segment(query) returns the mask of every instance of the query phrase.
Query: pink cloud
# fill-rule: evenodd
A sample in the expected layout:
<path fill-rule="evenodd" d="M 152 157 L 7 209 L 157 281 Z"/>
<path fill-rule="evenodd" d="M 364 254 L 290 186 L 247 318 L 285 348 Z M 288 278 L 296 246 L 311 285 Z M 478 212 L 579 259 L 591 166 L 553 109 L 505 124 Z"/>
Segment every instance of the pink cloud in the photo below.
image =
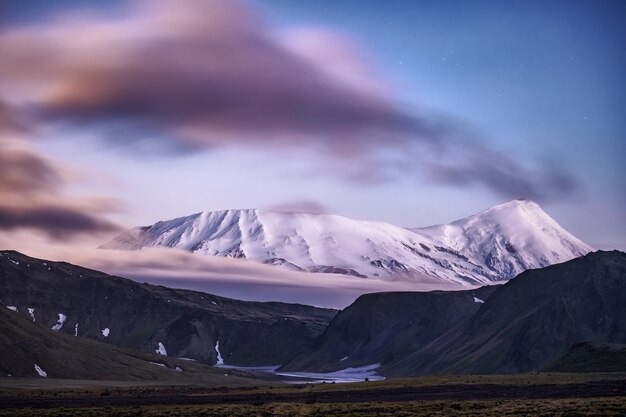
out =
<path fill-rule="evenodd" d="M 280 32 L 269 27 L 245 1 L 148 1 L 137 2 L 115 17 L 92 14 L 75 14 L 29 26 L 12 28 L 0 33 L 0 94 L 7 108 L 17 109 L 42 124 L 55 122 L 101 130 L 108 140 L 132 144 L 155 142 L 180 151 L 195 151 L 220 146 L 244 145 L 258 150 L 313 149 L 341 169 L 324 171 L 358 182 L 387 181 L 399 177 L 423 175 L 435 182 L 458 185 L 478 184 L 507 197 L 556 198 L 574 191 L 577 183 L 564 171 L 545 164 L 529 168 L 510 156 L 492 149 L 461 124 L 449 118 L 433 118 L 409 112 L 391 98 L 392 93 L 346 36 L 309 27 Z M 0 111 L 0 123 L 9 125 L 10 120 Z M 395 158 L 381 158 L 384 153 L 393 153 Z"/>
<path fill-rule="evenodd" d="M 60 260 L 144 282 L 203 291 L 220 295 L 259 301 L 271 301 L 298 302 L 325 307 L 344 308 L 363 293 L 387 291 L 421 291 L 462 289 L 457 286 L 431 282 L 426 279 L 422 282 L 395 280 L 390 282 L 371 279 L 357 279 L 343 275 L 333 274 L 317 274 L 285 270 L 243 259 L 198 256 L 178 249 L 166 248 L 151 248 L 133 251 L 78 248 L 64 245 L 34 247 L 30 245 L 26 255 L 52 260 Z M 4 243 L 0 236 L 0 246 Z"/>
<path fill-rule="evenodd" d="M 118 209 L 117 202 L 102 198 L 69 198 L 61 193 L 65 180 L 64 170 L 53 162 L 39 154 L 24 143 L 0 137 L 0 230 L 8 230 L 29 229 L 39 231 L 57 238 L 65 238 L 76 234 L 112 232 L 118 227 L 103 215 Z"/>

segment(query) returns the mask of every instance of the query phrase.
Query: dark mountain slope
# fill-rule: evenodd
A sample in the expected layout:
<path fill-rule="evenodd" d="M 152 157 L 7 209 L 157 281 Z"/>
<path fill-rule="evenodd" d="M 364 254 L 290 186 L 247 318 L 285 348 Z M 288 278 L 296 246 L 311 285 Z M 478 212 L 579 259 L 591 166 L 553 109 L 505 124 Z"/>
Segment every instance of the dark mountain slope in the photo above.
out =
<path fill-rule="evenodd" d="M 281 370 L 316 371 L 324 372 L 376 363 L 392 363 L 418 350 L 450 329 L 464 322 L 475 313 L 486 299 L 496 290 L 496 286 L 487 286 L 475 290 L 459 291 L 405 292 L 374 293 L 361 296 L 349 307 L 337 314 L 323 334 L 317 341 L 313 349 L 302 354 L 286 365 Z"/>
<path fill-rule="evenodd" d="M 452 329 L 422 349 L 383 369 L 384 374 L 397 376 L 442 373 L 512 373 L 538 370 L 555 359 L 573 344 L 586 341 L 601 343 L 626 343 L 626 254 L 618 251 L 606 252 L 599 251 L 561 264 L 525 272 L 496 290 L 486 301 L 472 318 L 460 329 Z"/>
<path fill-rule="evenodd" d="M 190 383 L 194 382 L 213 383 L 242 383 L 246 381 L 234 376 L 224 377 L 222 370 L 194 362 L 174 359 L 154 354 L 142 353 L 82 338 L 60 334 L 37 325 L 19 314 L 0 307 L 0 376 L 27 377 L 37 377 L 45 375 L 50 378 L 88 379 L 101 380 L 139 380 L 160 381 L 175 383 Z M 37 364 L 41 375 L 35 368 Z"/>
<path fill-rule="evenodd" d="M 216 344 L 219 340 L 219 350 L 226 363 L 244 365 L 270 365 L 284 363 L 311 347 L 315 338 L 322 332 L 336 311 L 295 304 L 247 302 L 220 297 L 200 292 L 174 289 L 140 283 L 62 262 L 53 262 L 35 259 L 13 251 L 2 251 L 0 255 L 0 304 L 17 307 L 19 314 L 31 318 L 31 310 L 36 324 L 51 328 L 66 316 L 59 333 L 81 336 L 146 352 L 154 352 L 162 343 L 169 356 L 193 358 L 205 363 L 214 364 L 217 360 Z"/>

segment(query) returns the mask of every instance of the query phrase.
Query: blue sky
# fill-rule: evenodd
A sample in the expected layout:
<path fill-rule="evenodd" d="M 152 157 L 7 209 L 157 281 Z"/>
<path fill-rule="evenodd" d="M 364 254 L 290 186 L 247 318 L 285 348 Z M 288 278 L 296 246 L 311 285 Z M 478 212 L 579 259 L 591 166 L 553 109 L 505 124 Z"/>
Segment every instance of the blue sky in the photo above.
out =
<path fill-rule="evenodd" d="M 316 71 L 302 72 L 279 51 L 275 60 L 259 62 L 284 72 L 285 85 L 311 76 L 311 84 L 286 92 L 315 100 L 310 87 L 319 71 L 337 64 L 345 77 L 345 66 L 366 70 L 367 77 L 357 86 L 376 90 L 358 123 L 367 122 L 391 105 L 393 114 L 383 113 L 381 120 L 393 119 L 392 131 L 400 125 L 401 137 L 361 139 L 361 129 L 343 141 L 349 149 L 343 149 L 328 130 L 308 129 L 305 141 L 289 122 L 268 125 L 265 120 L 241 131 L 218 119 L 219 130 L 209 132 L 193 120 L 194 145 L 180 149 L 180 141 L 165 153 L 159 145 L 184 127 L 181 117 L 138 100 L 130 110 L 157 117 L 156 128 L 130 128 L 115 118 L 115 129 L 108 129 L 117 112 L 101 105 L 77 122 L 67 115 L 67 96 L 63 108 L 38 101 L 42 95 L 0 84 L 0 98 L 17 108 L 45 108 L 32 114 L 52 114 L 56 117 L 36 121 L 42 126 L 35 134 L 19 136 L 35 150 L 71 171 L 86 173 L 79 181 L 66 181 L 63 191 L 69 199 L 89 195 L 116 199 L 121 209 L 107 214 L 109 219 L 124 225 L 146 224 L 207 209 L 266 207 L 316 201 L 330 212 L 410 226 L 422 226 L 451 221 L 512 198 L 532 197 L 567 229 L 594 247 L 626 249 L 626 121 L 626 84 L 622 79 L 626 69 L 626 6 L 620 1 L 484 2 L 400 1 L 268 1 L 242 3 L 234 13 L 251 11 L 255 18 L 241 22 L 243 29 L 262 23 L 262 36 L 269 34 L 281 48 L 297 38 L 296 53 L 314 61 Z M 6 1 L 0 7 L 0 35 L 25 27 L 35 28 L 26 40 L 38 46 L 35 29 L 75 12 L 78 2 L 48 2 Z M 434 129 L 437 140 L 446 141 L 451 131 L 462 133 L 447 143 L 443 163 L 446 169 L 458 162 L 464 169 L 433 176 L 441 168 L 427 142 L 415 142 L 401 125 L 408 118 L 420 128 L 441 122 L 446 129 Z M 80 2 L 80 7 L 93 9 L 85 21 L 123 18 L 129 11 L 117 2 Z M 336 88 L 324 94 L 347 119 L 361 109 L 349 109 Z M 493 163 L 472 154 L 472 166 L 464 159 L 468 152 L 493 155 L 500 163 L 483 171 L 478 166 Z M 309 34 L 323 34 L 347 49 L 337 52 Z M 330 126 L 343 125 L 330 110 L 318 117 Z M 197 139 L 197 130 L 210 136 L 230 134 L 235 139 Z M 245 44 L 241 52 L 246 60 L 258 51 Z M 79 24 L 65 37 L 80 38 Z M 507 175 L 506 184 L 484 176 Z M 49 77 L 47 72 L 32 73 L 33 80 Z M 11 68 L 5 68 L 7 74 L 19 81 Z M 376 179 L 361 180 L 374 171 Z M 49 84 L 55 88 L 60 81 L 52 78 Z M 85 108 L 84 100 L 71 105 Z M 170 60 L 167 54 L 159 56 L 162 62 Z M 531 189 L 533 196 L 517 194 Z M 280 107 L 292 117 L 302 117 Z M 243 87 L 237 99 L 247 95 Z M 388 123 L 373 128 L 386 130 Z M 125 139 L 135 134 L 142 139 Z M 58 52 L 67 46 L 59 42 Z"/>
<path fill-rule="evenodd" d="M 578 230 L 597 245 L 603 245 L 602 235 L 593 229 L 603 229 L 614 237 L 607 239 L 607 245 L 617 244 L 623 249 L 626 242 L 626 122 L 623 116 L 626 112 L 626 53 L 625 4 L 621 2 L 563 1 L 464 2 L 418 1 L 396 1 L 383 2 L 344 1 L 340 3 L 330 1 L 308 2 L 268 1 L 263 3 L 271 18 L 283 25 L 311 24 L 339 28 L 359 40 L 381 71 L 397 85 L 397 99 L 417 110 L 424 106 L 459 117 L 481 131 L 490 142 L 522 158 L 545 158 L 568 167 L 581 183 L 580 193 L 563 202 L 548 203 L 546 208 L 571 229 Z M 475 208 L 495 202 L 493 197 L 482 194 L 469 197 Z"/>

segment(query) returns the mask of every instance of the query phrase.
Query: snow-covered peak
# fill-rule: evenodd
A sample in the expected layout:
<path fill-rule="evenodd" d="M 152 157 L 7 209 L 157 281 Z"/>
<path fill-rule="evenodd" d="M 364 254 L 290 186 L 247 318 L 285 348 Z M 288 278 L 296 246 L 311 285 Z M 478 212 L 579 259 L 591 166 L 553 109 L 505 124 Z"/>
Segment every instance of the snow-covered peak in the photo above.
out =
<path fill-rule="evenodd" d="M 491 270 L 497 279 L 507 279 L 527 269 L 543 267 L 551 264 L 563 262 L 590 252 L 592 248 L 565 230 L 534 201 L 522 199 L 507 202 L 490 208 L 477 214 L 448 224 L 414 229 L 410 229 L 440 244 L 451 248 L 473 259 L 480 264 Z"/>
<path fill-rule="evenodd" d="M 420 281 L 466 283 L 476 284 L 511 278 L 523 270 L 565 261 L 589 252 L 591 248 L 564 230 L 535 203 L 528 200 L 514 200 L 499 205 L 472 216 L 444 225 L 413 229 L 404 228 L 387 223 L 351 219 L 343 216 L 253 209 L 213 211 L 206 211 L 133 229 L 117 237 L 102 247 L 118 249 L 139 249 L 145 247 L 162 246 L 178 248 L 202 255 L 243 258 L 292 269 L 313 272 L 327 272 L 382 279 L 404 278 Z"/>

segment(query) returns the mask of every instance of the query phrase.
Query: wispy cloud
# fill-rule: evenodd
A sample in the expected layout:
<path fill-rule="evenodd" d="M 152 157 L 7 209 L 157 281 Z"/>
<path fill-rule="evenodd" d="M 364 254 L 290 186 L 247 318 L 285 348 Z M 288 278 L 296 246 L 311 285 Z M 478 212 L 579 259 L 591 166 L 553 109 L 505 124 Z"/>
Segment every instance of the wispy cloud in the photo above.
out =
<path fill-rule="evenodd" d="M 110 232 L 118 228 L 103 215 L 116 210 L 118 204 L 112 200 L 99 198 L 71 198 L 62 194 L 66 176 L 61 168 L 20 141 L 9 140 L 0 136 L 0 230 L 28 229 L 38 231 L 55 238 L 66 238 L 71 235 Z"/>
<path fill-rule="evenodd" d="M 460 289 L 458 286 L 430 281 L 424 276 L 424 282 L 414 282 L 398 280 L 390 282 L 371 279 L 357 279 L 345 275 L 329 274 L 317 274 L 291 271 L 247 260 L 195 255 L 182 250 L 169 248 L 151 248 L 135 251 L 92 249 L 83 249 L 78 251 L 73 247 L 65 247 L 58 245 L 54 247 L 46 246 L 39 250 L 31 249 L 25 254 L 53 260 L 60 260 L 103 271 L 112 274 L 127 277 L 140 282 L 147 282 L 177 288 L 188 288 L 231 297 L 259 301 L 272 301 L 297 302 L 326 307 L 343 308 L 352 303 L 359 295 L 369 292 L 392 291 L 419 291 Z M 0 235 L 0 247 L 4 244 Z"/>
<path fill-rule="evenodd" d="M 395 102 L 350 40 L 325 30 L 296 30 L 290 35 L 272 30 L 247 3 L 236 1 L 143 1 L 114 18 L 92 14 L 78 14 L 43 23 L 6 30 L 0 36 L 0 97 L 42 124 L 56 122 L 102 130 L 108 140 L 138 145 L 157 141 L 170 148 L 186 152 L 241 144 L 263 150 L 300 149 L 320 151 L 329 162 L 347 166 L 330 172 L 360 182 L 387 181 L 402 175 L 420 175 L 445 184 L 479 184 L 501 195 L 542 199 L 563 196 L 575 190 L 576 182 L 563 170 L 537 163 L 529 167 L 487 145 L 452 119 L 428 117 L 407 111 Z M 9 125 L 9 119 L 0 114 L 0 123 Z M 380 158 L 379 153 L 392 153 L 393 158 Z"/>
<path fill-rule="evenodd" d="M 295 200 L 287 201 L 267 207 L 268 210 L 291 212 L 310 213 L 321 214 L 328 213 L 328 208 L 324 205 L 316 201 L 304 199 L 300 200 Z"/>

